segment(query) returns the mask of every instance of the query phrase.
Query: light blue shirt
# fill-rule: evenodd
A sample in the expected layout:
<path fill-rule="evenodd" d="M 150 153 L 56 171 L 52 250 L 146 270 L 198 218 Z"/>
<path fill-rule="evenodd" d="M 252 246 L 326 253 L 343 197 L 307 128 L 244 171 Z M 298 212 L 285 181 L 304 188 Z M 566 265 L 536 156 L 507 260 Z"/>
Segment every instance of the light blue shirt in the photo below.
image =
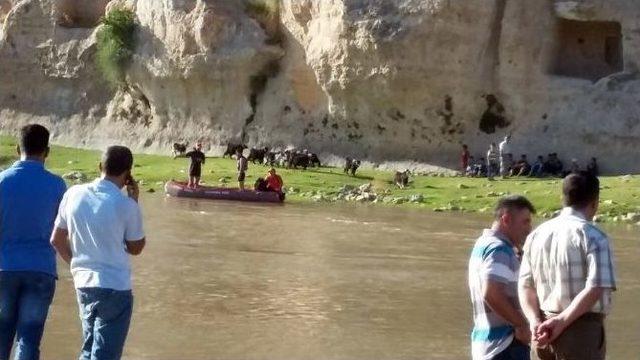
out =
<path fill-rule="evenodd" d="M 129 255 L 126 250 L 125 241 L 139 241 L 145 237 L 143 229 L 142 217 L 139 205 L 132 199 L 126 196 L 115 184 L 107 180 L 97 179 L 91 183 L 71 187 L 63 197 L 55 224 L 57 228 L 68 230 L 71 244 L 72 256 L 70 267 L 76 288 L 106 288 L 116 290 L 131 290 L 131 269 Z"/>
<path fill-rule="evenodd" d="M 55 252 L 49 241 L 59 204 L 66 189 L 64 181 L 59 177 L 49 172 L 44 168 L 44 164 L 38 161 L 27 160 L 16 162 L 8 169 L 0 173 L 0 271 L 32 271 L 41 272 L 56 276 L 56 267 Z"/>

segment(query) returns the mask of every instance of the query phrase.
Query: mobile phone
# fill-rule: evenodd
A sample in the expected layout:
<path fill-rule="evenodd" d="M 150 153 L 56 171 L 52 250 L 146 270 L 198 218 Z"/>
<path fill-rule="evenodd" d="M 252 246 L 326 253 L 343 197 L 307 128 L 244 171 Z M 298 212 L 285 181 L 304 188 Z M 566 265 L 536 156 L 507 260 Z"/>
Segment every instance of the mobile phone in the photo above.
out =
<path fill-rule="evenodd" d="M 135 181 L 131 174 L 129 173 L 127 176 L 126 181 L 126 185 L 131 185 L 135 183 Z"/>

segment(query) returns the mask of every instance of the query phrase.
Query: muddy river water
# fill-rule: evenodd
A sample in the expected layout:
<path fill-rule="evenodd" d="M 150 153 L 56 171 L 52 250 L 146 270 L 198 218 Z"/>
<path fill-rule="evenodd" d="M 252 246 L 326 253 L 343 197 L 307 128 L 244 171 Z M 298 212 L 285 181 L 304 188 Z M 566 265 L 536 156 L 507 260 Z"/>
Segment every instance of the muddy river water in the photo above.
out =
<path fill-rule="evenodd" d="M 142 199 L 148 243 L 144 253 L 134 260 L 134 285 L 135 309 L 125 353 L 125 359 L 468 359 L 471 311 L 466 282 L 466 267 L 473 240 L 490 221 L 485 217 L 380 207 L 336 205 L 300 205 L 270 206 L 176 199 L 154 195 Z M 638 229 L 633 227 L 606 228 L 613 240 L 618 271 L 619 290 L 615 295 L 614 311 L 607 321 L 610 359 L 637 359 L 640 353 L 640 260 Z M 60 280 L 43 341 L 43 359 L 76 359 L 80 347 L 81 333 L 74 291 L 68 269 L 59 265 Z"/>

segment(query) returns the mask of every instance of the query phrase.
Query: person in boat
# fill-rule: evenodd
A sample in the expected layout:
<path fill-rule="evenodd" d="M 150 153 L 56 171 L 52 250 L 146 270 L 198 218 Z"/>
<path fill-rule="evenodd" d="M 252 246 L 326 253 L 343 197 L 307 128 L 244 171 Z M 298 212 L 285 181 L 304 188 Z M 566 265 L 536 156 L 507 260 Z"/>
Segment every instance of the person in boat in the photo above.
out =
<path fill-rule="evenodd" d="M 201 170 L 202 166 L 205 162 L 205 155 L 202 151 L 202 143 L 197 143 L 193 150 L 184 155 L 191 160 L 189 170 L 189 176 L 188 187 L 193 188 L 198 188 L 201 176 Z"/>
<path fill-rule="evenodd" d="M 280 175 L 276 174 L 276 170 L 273 167 L 268 170 L 267 176 L 265 177 L 267 191 L 277 192 L 278 193 L 282 193 L 283 183 L 283 181 Z"/>
<path fill-rule="evenodd" d="M 240 190 L 244 190 L 244 183 L 246 175 L 246 172 L 248 168 L 248 160 L 243 155 L 242 149 L 237 149 L 236 153 L 237 161 L 237 167 L 238 175 L 237 179 L 239 188 Z"/>

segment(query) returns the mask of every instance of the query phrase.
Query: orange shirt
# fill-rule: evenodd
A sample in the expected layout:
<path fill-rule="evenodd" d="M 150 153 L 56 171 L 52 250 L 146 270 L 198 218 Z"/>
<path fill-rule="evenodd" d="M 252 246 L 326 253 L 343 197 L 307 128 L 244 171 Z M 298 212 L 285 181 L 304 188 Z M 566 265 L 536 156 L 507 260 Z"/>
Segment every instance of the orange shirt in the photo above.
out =
<path fill-rule="evenodd" d="M 279 175 L 275 174 L 276 175 L 268 175 L 265 180 L 267 181 L 267 188 L 273 191 L 280 192 L 282 191 L 283 182 L 281 177 Z"/>

